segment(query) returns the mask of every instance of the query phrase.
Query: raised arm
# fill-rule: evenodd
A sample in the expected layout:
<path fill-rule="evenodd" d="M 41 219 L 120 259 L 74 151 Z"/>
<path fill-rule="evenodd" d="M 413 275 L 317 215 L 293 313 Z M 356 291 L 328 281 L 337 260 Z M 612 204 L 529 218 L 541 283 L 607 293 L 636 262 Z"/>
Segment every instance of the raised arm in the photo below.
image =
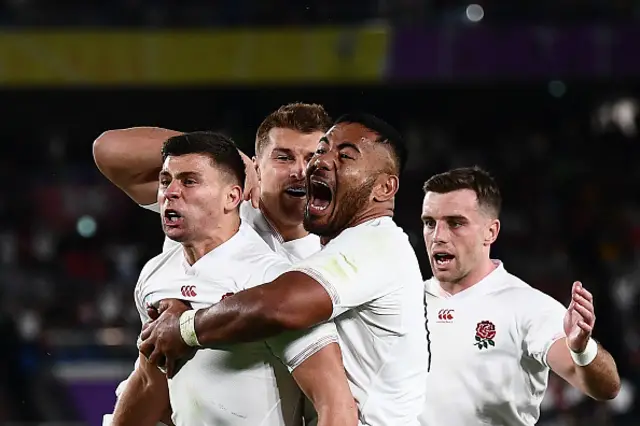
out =
<path fill-rule="evenodd" d="M 616 398 L 620 388 L 620 379 L 614 359 L 603 347 L 592 339 L 591 335 L 595 322 L 595 315 L 593 303 L 593 297 L 590 292 L 583 288 L 580 282 L 576 282 L 573 286 L 571 303 L 564 318 L 564 325 L 566 337 L 555 342 L 551 347 L 547 356 L 547 361 L 551 369 L 572 385 L 587 395 L 597 400 L 606 400 Z"/>
<path fill-rule="evenodd" d="M 110 130 L 103 133 L 96 139 L 93 145 L 93 154 L 96 165 L 103 175 L 123 191 L 138 204 L 146 205 L 155 203 L 157 198 L 158 177 L 162 164 L 161 151 L 163 143 L 169 138 L 182 133 L 177 131 L 153 127 L 136 127 L 126 129 Z"/>
<path fill-rule="evenodd" d="M 162 159 L 161 152 L 164 142 L 171 137 L 183 134 L 178 131 L 154 127 L 136 127 L 126 129 L 110 130 L 103 133 L 94 141 L 93 148 L 94 161 L 101 173 L 137 203 L 141 205 L 149 205 L 157 202 L 158 178 L 162 165 Z M 251 159 L 240 151 L 241 155 L 246 166 L 245 200 L 251 200 L 254 207 L 258 207 L 260 193 L 257 175 Z"/>

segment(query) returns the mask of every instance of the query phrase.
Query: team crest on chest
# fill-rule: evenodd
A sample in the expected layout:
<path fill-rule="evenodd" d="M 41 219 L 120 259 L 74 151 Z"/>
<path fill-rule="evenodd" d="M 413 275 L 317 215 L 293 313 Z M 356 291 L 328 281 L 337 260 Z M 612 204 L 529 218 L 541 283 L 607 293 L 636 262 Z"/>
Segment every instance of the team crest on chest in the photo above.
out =
<path fill-rule="evenodd" d="M 478 323 L 476 327 L 475 341 L 474 345 L 478 347 L 479 350 L 486 349 L 490 346 L 495 346 L 495 342 L 494 339 L 496 335 L 496 329 L 494 324 L 490 321 L 485 320 Z"/>

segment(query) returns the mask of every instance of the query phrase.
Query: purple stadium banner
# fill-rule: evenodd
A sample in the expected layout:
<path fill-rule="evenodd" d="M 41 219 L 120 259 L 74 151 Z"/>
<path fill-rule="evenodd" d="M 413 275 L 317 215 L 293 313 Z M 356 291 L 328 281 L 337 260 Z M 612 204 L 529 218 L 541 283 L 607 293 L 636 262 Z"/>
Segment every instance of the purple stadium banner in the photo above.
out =
<path fill-rule="evenodd" d="M 489 27 L 481 26 L 468 26 L 435 27 L 429 29 L 397 30 L 393 36 L 387 71 L 387 79 L 398 82 L 465 80 L 523 80 L 543 78 L 588 78 L 640 76 L 640 26 L 603 27 L 581 26 L 560 28 L 546 27 Z"/>
<path fill-rule="evenodd" d="M 85 381 L 79 380 L 68 384 L 68 391 L 75 405 L 81 420 L 88 426 L 101 426 L 103 415 L 112 412 L 116 401 L 115 390 L 119 382 L 106 380 L 102 381 Z"/>

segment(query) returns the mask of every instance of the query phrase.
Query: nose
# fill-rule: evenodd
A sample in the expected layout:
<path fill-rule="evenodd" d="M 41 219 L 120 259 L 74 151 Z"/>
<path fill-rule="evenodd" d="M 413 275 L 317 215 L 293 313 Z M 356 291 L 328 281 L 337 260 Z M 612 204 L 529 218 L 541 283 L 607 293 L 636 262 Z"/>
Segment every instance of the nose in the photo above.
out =
<path fill-rule="evenodd" d="M 442 222 L 436 222 L 433 233 L 433 237 L 434 243 L 447 243 L 449 240 L 449 229 L 446 223 Z"/>
<path fill-rule="evenodd" d="M 297 180 L 301 180 L 305 178 L 306 174 L 307 162 L 302 158 L 297 160 L 296 161 L 292 168 L 289 176 Z"/>
<path fill-rule="evenodd" d="M 330 170 L 333 166 L 334 160 L 333 162 L 334 153 L 330 150 L 322 154 L 316 154 L 310 163 L 310 170 L 314 170 L 318 169 L 326 171 Z"/>
<path fill-rule="evenodd" d="M 179 198 L 179 197 L 181 193 L 181 188 L 179 183 L 177 180 L 173 180 L 165 189 L 164 187 L 163 193 L 164 197 L 168 199 L 174 199 Z"/>

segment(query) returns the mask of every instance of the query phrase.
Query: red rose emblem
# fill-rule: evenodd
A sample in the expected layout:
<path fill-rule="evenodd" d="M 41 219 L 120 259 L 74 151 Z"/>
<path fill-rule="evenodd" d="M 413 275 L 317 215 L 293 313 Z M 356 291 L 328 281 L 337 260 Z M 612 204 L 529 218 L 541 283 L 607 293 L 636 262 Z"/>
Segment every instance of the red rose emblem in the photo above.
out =
<path fill-rule="evenodd" d="M 491 346 L 495 346 L 494 339 L 496 335 L 496 331 L 495 326 L 492 322 L 488 321 L 482 321 L 477 324 L 476 330 L 476 334 L 475 338 L 476 342 L 474 344 L 480 349 L 485 349 Z"/>
<path fill-rule="evenodd" d="M 483 321 L 478 323 L 476 329 L 476 335 L 481 339 L 493 339 L 496 334 L 495 326 L 492 322 L 488 321 Z"/>

